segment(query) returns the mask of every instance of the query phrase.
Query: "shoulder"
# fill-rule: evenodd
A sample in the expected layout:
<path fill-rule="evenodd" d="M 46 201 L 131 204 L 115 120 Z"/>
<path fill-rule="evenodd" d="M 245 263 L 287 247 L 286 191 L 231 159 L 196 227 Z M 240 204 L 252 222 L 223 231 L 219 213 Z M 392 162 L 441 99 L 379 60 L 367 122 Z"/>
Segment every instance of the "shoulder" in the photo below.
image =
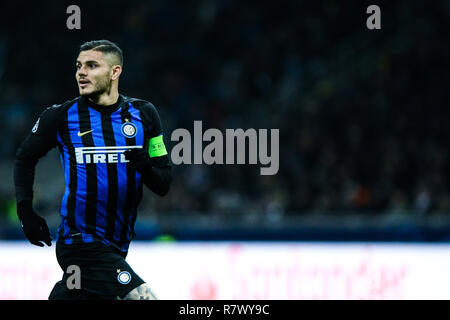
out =
<path fill-rule="evenodd" d="M 159 135 L 162 131 L 162 125 L 161 120 L 156 107 L 150 102 L 142 99 L 134 98 L 123 96 L 124 99 L 140 112 L 142 120 L 148 127 L 150 130 L 150 136 L 154 136 Z"/>
<path fill-rule="evenodd" d="M 50 106 L 44 107 L 41 113 L 41 117 L 49 117 L 54 118 L 60 116 L 64 113 L 72 106 L 76 103 L 77 103 L 80 98 L 81 97 L 78 97 L 71 100 L 68 100 L 62 103 L 56 104 L 54 104 Z"/>
<path fill-rule="evenodd" d="M 150 102 L 146 100 L 132 97 L 124 96 L 123 97 L 125 102 L 130 103 L 131 103 L 132 106 L 142 111 L 147 112 L 156 112 L 157 110 L 155 106 Z"/>
<path fill-rule="evenodd" d="M 139 110 L 141 114 L 148 122 L 153 123 L 154 119 L 159 117 L 157 109 L 152 103 L 146 100 L 131 97 L 123 96 L 124 100 L 126 103 L 130 103 L 133 107 Z"/>
<path fill-rule="evenodd" d="M 44 107 L 39 116 L 33 128 L 32 129 L 32 133 L 36 135 L 41 135 L 50 137 L 59 127 L 65 118 L 66 110 L 76 103 L 76 99 L 72 99 L 59 104 L 54 104 L 50 106 Z"/>

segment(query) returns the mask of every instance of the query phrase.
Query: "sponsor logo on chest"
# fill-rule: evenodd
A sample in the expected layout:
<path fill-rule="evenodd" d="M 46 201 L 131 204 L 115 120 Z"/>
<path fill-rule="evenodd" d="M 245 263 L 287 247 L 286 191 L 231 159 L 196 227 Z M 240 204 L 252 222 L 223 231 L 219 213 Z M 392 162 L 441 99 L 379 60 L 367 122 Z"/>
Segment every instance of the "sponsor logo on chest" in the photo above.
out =
<path fill-rule="evenodd" d="M 142 146 L 105 146 L 103 147 L 79 147 L 75 148 L 75 152 L 76 162 L 79 164 L 86 164 L 109 163 L 126 163 L 130 162 L 125 158 L 124 151 L 137 148 L 142 148 Z"/>

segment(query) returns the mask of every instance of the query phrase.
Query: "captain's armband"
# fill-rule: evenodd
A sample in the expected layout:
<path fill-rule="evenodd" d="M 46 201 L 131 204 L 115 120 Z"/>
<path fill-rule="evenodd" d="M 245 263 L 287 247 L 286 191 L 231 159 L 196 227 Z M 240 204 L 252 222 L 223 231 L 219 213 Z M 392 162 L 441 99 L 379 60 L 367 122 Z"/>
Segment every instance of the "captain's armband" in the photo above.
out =
<path fill-rule="evenodd" d="M 163 136 L 161 133 L 161 135 L 151 138 L 149 142 L 149 150 L 148 150 L 150 157 L 158 157 L 162 156 L 167 155 L 167 151 L 164 144 L 163 140 Z"/>

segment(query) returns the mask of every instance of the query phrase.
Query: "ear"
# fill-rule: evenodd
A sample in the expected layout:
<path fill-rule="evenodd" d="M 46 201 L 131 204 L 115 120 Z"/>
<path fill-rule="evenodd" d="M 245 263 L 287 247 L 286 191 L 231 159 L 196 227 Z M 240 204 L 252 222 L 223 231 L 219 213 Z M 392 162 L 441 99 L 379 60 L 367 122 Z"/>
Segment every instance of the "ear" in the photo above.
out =
<path fill-rule="evenodd" d="M 111 79 L 113 80 L 117 80 L 121 74 L 122 70 L 122 67 L 119 65 L 114 65 L 113 67 L 112 65 L 112 70 Z"/>

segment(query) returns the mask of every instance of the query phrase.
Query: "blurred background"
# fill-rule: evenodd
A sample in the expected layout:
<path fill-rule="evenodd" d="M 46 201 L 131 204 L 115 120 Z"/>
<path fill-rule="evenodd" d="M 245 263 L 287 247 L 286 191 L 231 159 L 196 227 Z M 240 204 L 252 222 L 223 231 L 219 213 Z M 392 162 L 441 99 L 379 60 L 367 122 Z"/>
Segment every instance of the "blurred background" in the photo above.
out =
<path fill-rule="evenodd" d="M 151 101 L 157 108 L 162 119 L 168 151 L 172 149 L 171 133 L 178 128 L 187 128 L 192 134 L 194 120 L 202 120 L 204 131 L 208 128 L 278 128 L 280 132 L 280 168 L 275 176 L 260 176 L 258 165 L 173 165 L 173 188 L 163 199 L 147 191 L 140 206 L 135 236 L 139 240 L 245 240 L 443 242 L 450 240 L 450 160 L 448 148 L 450 110 L 448 106 L 450 1 L 346 1 L 330 0 L 308 1 L 229 1 L 209 0 L 181 1 L 128 1 L 19 3 L 8 1 L 0 4 L 0 107 L 3 115 L 0 150 L 0 239 L 24 239 L 16 218 L 13 173 L 14 153 L 32 127 L 43 108 L 78 96 L 75 80 L 75 59 L 83 42 L 95 39 L 108 39 L 117 43 L 124 52 L 124 70 L 120 82 L 121 93 Z M 34 208 L 48 220 L 53 234 L 59 222 L 58 210 L 64 189 L 63 171 L 57 151 L 53 150 L 37 165 Z M 68 30 L 66 7 L 75 3 L 81 8 L 81 30 Z M 381 30 L 368 30 L 366 9 L 371 3 L 381 7 Z"/>
<path fill-rule="evenodd" d="M 446 1 L 397 1 L 381 2 L 382 29 L 370 31 L 366 27 L 368 2 L 314 1 L 249 2 L 204 0 L 191 2 L 173 1 L 107 1 L 94 4 L 80 2 L 82 30 L 68 30 L 66 25 L 68 1 L 21 5 L 10 2 L 3 3 L 0 39 L 0 105 L 4 118 L 0 131 L 3 138 L 0 145 L 1 161 L 0 218 L 16 228 L 12 172 L 15 151 L 30 130 L 43 108 L 78 96 L 74 63 L 80 44 L 88 40 L 105 38 L 117 42 L 124 51 L 124 71 L 120 84 L 122 93 L 151 101 L 159 110 L 164 126 L 166 144 L 170 150 L 174 143 L 170 140 L 171 132 L 177 128 L 185 128 L 193 132 L 193 120 L 201 120 L 204 128 L 276 128 L 280 129 L 280 168 L 276 176 L 260 176 L 259 165 L 178 165 L 173 167 L 174 181 L 170 193 L 164 199 L 147 192 L 140 207 L 140 222 L 150 221 L 157 227 L 161 219 L 170 221 L 165 228 L 200 224 L 196 221 L 205 221 L 207 227 L 223 227 L 228 223 L 252 226 L 257 224 L 273 226 L 300 219 L 325 225 L 331 220 L 334 228 L 345 222 L 363 227 L 375 222 L 427 223 L 450 212 L 450 161 L 448 148 L 450 109 L 445 107 L 448 95 L 450 4 Z M 39 163 L 35 188 L 35 206 L 40 213 L 57 222 L 60 201 L 64 190 L 63 175 L 59 158 L 55 150 Z M 177 230 L 162 230 L 171 234 Z"/>

